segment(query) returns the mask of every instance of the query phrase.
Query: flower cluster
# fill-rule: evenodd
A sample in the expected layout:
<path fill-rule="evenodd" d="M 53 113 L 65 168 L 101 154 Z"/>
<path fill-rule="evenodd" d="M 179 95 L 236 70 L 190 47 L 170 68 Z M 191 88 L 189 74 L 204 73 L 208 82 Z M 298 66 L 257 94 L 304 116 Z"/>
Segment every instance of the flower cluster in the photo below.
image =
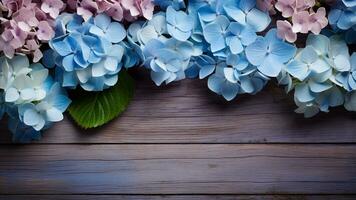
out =
<path fill-rule="evenodd" d="M 295 112 L 304 113 L 305 117 L 311 117 L 318 113 L 319 111 L 328 112 L 330 107 L 334 107 L 342 105 L 345 101 L 344 97 L 346 93 L 351 92 L 356 89 L 356 82 L 352 79 L 356 64 L 356 53 L 351 57 L 347 46 L 344 40 L 339 35 L 335 35 L 329 38 L 323 35 L 309 35 L 306 43 L 306 47 L 299 50 L 297 54 L 286 66 L 285 71 L 288 72 L 278 78 L 290 81 L 284 81 L 284 84 L 288 85 L 288 90 L 294 89 L 294 98 L 298 108 Z M 285 78 L 289 76 L 292 78 Z"/>
<path fill-rule="evenodd" d="M 259 38 L 256 33 L 262 31 L 269 25 L 271 20 L 268 14 L 256 8 L 256 2 L 247 0 L 233 1 L 217 1 L 190 1 L 187 8 L 183 1 L 155 1 L 162 9 L 166 8 L 166 12 L 161 12 L 154 15 L 152 20 L 145 23 L 135 23 L 130 26 L 128 35 L 129 39 L 141 55 L 144 65 L 151 70 L 151 77 L 157 85 L 173 81 L 182 79 L 186 77 L 193 78 L 198 76 L 202 79 L 209 76 L 208 85 L 211 90 L 221 95 L 228 100 L 235 98 L 237 94 L 246 93 L 254 94 L 263 88 L 268 79 L 268 75 L 259 70 L 257 66 L 250 63 L 246 57 L 245 48 Z"/>
<path fill-rule="evenodd" d="M 110 17 L 105 14 L 100 14 L 85 22 L 81 16 L 74 14 L 63 13 L 56 19 L 56 34 L 49 44 L 52 50 L 47 50 L 43 62 L 48 68 L 56 67 L 56 79 L 61 83 L 63 87 L 74 88 L 79 85 L 84 89 L 88 91 L 100 91 L 116 84 L 118 79 L 118 74 L 123 66 L 130 67 L 134 65 L 130 56 L 127 46 L 123 41 L 126 37 L 126 31 L 122 24 L 111 21 Z"/>
<path fill-rule="evenodd" d="M 85 20 L 89 20 L 93 16 L 100 14 L 105 14 L 111 17 L 117 21 L 121 21 L 125 20 L 128 21 L 133 21 L 142 16 L 147 19 L 150 20 L 152 17 L 154 9 L 154 5 L 152 0 L 124 0 L 116 1 L 118 0 L 113 1 L 105 0 L 67 0 L 67 2 L 69 9 L 74 10 L 78 15 L 82 16 Z"/>
<path fill-rule="evenodd" d="M 356 36 L 355 38 L 356 30 L 356 2 L 352 0 L 343 0 L 334 3 L 330 12 L 328 16 L 329 22 L 331 26 L 334 30 L 335 31 L 339 33 L 344 33 L 346 42 L 349 44 L 355 44 L 356 42 Z"/>
<path fill-rule="evenodd" d="M 39 131 L 48 127 L 51 123 L 61 121 L 63 118 L 63 113 L 67 108 L 70 102 L 65 92 L 58 83 L 54 82 L 48 75 L 48 69 L 44 68 L 40 63 L 30 65 L 28 58 L 25 56 L 19 56 L 9 59 L 4 56 L 0 57 L 0 89 L 4 90 L 0 93 L 0 117 L 2 117 L 5 112 L 9 115 L 10 119 L 9 127 L 13 134 L 14 141 L 27 142 L 33 139 L 37 139 L 40 135 Z"/>
<path fill-rule="evenodd" d="M 46 43 L 54 36 L 54 32 L 53 28 L 54 24 L 54 20 L 58 15 L 60 11 L 64 6 L 63 2 L 60 0 L 45 0 L 41 1 L 31 0 L 3 0 L 0 4 L 0 19 L 1 23 L 0 28 L 1 32 L 0 39 L 0 51 L 3 51 L 8 58 L 13 58 L 15 54 L 25 54 L 33 56 L 33 62 L 38 62 L 42 57 L 42 53 L 40 49 L 42 43 Z"/>
<path fill-rule="evenodd" d="M 287 19 L 284 20 L 277 20 L 278 36 L 292 43 L 297 40 L 297 33 L 305 33 L 311 32 L 315 34 L 319 34 L 323 28 L 324 28 L 328 25 L 328 21 L 326 17 L 326 9 L 323 7 L 319 7 L 315 12 L 316 0 L 301 0 L 303 1 L 295 0 L 278 0 L 275 4 L 275 8 L 282 13 L 282 16 Z"/>

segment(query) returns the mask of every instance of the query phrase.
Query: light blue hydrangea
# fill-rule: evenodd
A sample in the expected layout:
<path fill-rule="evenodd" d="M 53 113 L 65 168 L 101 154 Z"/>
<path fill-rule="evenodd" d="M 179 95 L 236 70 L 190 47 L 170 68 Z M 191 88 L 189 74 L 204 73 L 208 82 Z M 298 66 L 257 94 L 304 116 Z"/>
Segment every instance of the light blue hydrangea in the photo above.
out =
<path fill-rule="evenodd" d="M 48 69 L 44 68 L 40 63 L 29 65 L 29 59 L 25 56 L 16 56 L 10 60 L 3 55 L 0 59 L 0 88 L 2 91 L 0 97 L 0 116 L 6 113 L 9 117 L 9 127 L 15 141 L 23 142 L 27 142 L 32 139 L 36 139 L 40 135 L 40 131 L 50 126 L 53 122 L 57 122 L 63 119 L 63 113 L 69 105 L 70 101 L 65 92 L 60 86 L 59 83 L 53 81 L 48 75 Z M 41 119 L 39 119 L 39 115 L 41 115 Z"/>
<path fill-rule="evenodd" d="M 198 12 L 201 21 L 203 26 L 207 23 L 211 22 L 215 20 L 217 16 L 223 15 L 229 17 L 230 20 L 237 22 L 244 26 L 249 26 L 257 32 L 263 31 L 270 23 L 271 20 L 268 14 L 256 8 L 256 0 L 217 0 L 215 1 L 206 2 L 196 5 L 195 3 L 194 8 L 199 7 Z"/>
<path fill-rule="evenodd" d="M 218 94 L 222 95 L 225 99 L 229 101 L 235 98 L 239 94 L 255 94 L 263 89 L 269 79 L 258 71 L 256 67 L 249 64 L 245 57 L 241 56 L 241 57 L 235 59 L 234 63 L 229 63 L 221 64 L 217 66 L 216 71 L 213 75 L 209 77 L 208 81 L 208 85 L 209 89 L 210 89 Z"/>
<path fill-rule="evenodd" d="M 285 62 L 286 63 L 295 55 L 296 51 L 296 47 L 290 44 L 283 41 L 278 37 L 277 38 L 277 33 L 276 29 L 272 29 L 268 31 L 265 37 L 259 36 L 256 41 L 252 43 L 246 47 L 246 55 L 247 59 L 252 65 L 256 66 L 259 71 L 266 76 L 271 77 L 277 77 L 285 66 Z"/>
<path fill-rule="evenodd" d="M 25 125 L 33 127 L 37 131 L 41 130 L 52 123 L 57 122 L 63 120 L 63 113 L 69 105 L 70 101 L 66 95 L 63 89 L 61 88 L 59 83 L 54 82 L 50 79 L 48 79 L 45 84 L 46 84 L 46 90 L 47 94 L 45 98 L 38 102 L 33 103 L 33 102 L 20 105 L 18 110 L 20 119 Z"/>
<path fill-rule="evenodd" d="M 354 91 L 347 93 L 345 96 L 345 102 L 344 106 L 346 110 L 351 111 L 352 111 L 356 112 L 356 91 Z"/>
<path fill-rule="evenodd" d="M 170 1 L 157 3 L 167 9 L 163 12 L 156 13 L 150 21 L 144 23 L 138 22 L 131 24 L 128 30 L 128 40 L 131 47 L 137 51 L 138 57 L 142 58 L 143 66 L 151 70 L 151 77 L 156 84 L 161 85 L 164 81 L 166 84 L 173 81 L 180 80 L 186 77 L 193 78 L 198 77 L 202 79 L 208 77 L 208 87 L 213 91 L 221 95 L 228 100 L 232 100 L 238 94 L 246 93 L 253 94 L 261 90 L 264 86 L 269 78 L 258 71 L 256 66 L 251 65 L 246 59 L 245 52 L 245 48 L 254 42 L 258 38 L 256 32 L 263 31 L 269 24 L 271 20 L 268 14 L 257 9 L 256 6 L 256 1 L 238 0 L 213 0 L 209 1 L 203 0 L 191 0 L 187 5 L 187 9 L 183 6 L 177 6 Z"/>
<path fill-rule="evenodd" d="M 138 55 L 142 60 L 144 66 L 151 70 L 151 78 L 157 85 L 161 85 L 164 81 L 167 84 L 173 81 L 177 81 L 186 78 L 185 73 L 184 73 L 188 66 L 192 56 L 196 56 L 201 54 L 201 51 L 195 47 L 193 43 L 187 39 L 184 31 L 189 31 L 188 37 L 190 37 L 191 33 L 180 20 L 187 16 L 183 13 L 178 14 L 183 16 L 176 18 L 178 16 L 170 16 L 168 20 L 168 12 L 164 13 L 160 12 L 160 13 L 155 14 L 151 20 L 143 24 L 139 22 L 137 23 L 131 24 L 128 30 L 128 40 L 133 49 L 135 49 Z M 172 7 L 167 7 L 172 11 L 169 15 L 173 15 L 177 14 Z M 175 26 L 177 29 L 172 32 Z M 179 26 L 180 24 L 184 27 L 183 28 Z M 183 29 L 178 29 L 179 27 Z"/>
<path fill-rule="evenodd" d="M 295 112 L 299 113 L 303 113 L 305 117 L 311 117 L 315 115 L 320 111 L 324 112 L 328 112 L 330 107 L 334 107 L 342 105 L 344 103 L 345 95 L 345 91 L 338 86 L 343 86 L 351 91 L 352 90 L 347 83 L 349 76 L 352 72 L 352 65 L 350 61 L 350 57 L 346 43 L 341 36 L 335 35 L 329 38 L 323 35 L 317 35 L 309 34 L 305 48 L 299 49 L 296 55 L 283 69 L 286 73 L 278 77 L 281 84 L 288 85 L 288 90 L 294 89 L 294 99 L 298 108 Z"/>
<path fill-rule="evenodd" d="M 167 29 L 168 33 L 174 38 L 180 41 L 187 41 L 191 36 L 194 25 L 194 21 L 193 18 L 182 11 L 178 11 L 174 10 L 171 6 L 169 6 L 166 11 L 166 15 Z"/>
<path fill-rule="evenodd" d="M 56 66 L 56 79 L 60 81 L 63 87 L 74 88 L 79 85 L 84 89 L 88 91 L 100 91 L 116 84 L 118 79 L 118 74 L 123 66 L 127 68 L 132 66 L 138 62 L 136 60 L 132 60 L 130 55 L 131 51 L 126 49 L 129 47 L 123 41 L 126 37 L 126 30 L 120 23 L 111 21 L 110 17 L 104 14 L 100 14 L 86 22 L 79 16 L 63 13 L 56 21 L 56 37 L 49 42 L 50 46 L 52 50 L 46 52 L 44 57 L 43 62 L 47 67 L 52 67 Z"/>
<path fill-rule="evenodd" d="M 236 22 L 230 22 L 228 18 L 224 16 L 218 16 L 215 20 L 203 27 L 203 32 L 205 40 L 210 44 L 210 50 L 216 55 L 223 56 L 221 55 L 228 56 L 225 54 L 239 54 L 244 51 L 244 48 L 256 40 L 257 36 L 254 30 L 247 26 L 244 26 Z M 230 51 L 225 51 L 228 49 Z"/>
<path fill-rule="evenodd" d="M 192 52 L 193 44 L 188 42 L 184 42 L 178 41 L 173 38 L 171 38 L 164 42 L 157 39 L 150 40 L 146 45 L 143 51 L 145 58 L 145 62 L 144 64 L 146 67 L 151 69 L 151 77 L 156 84 L 157 85 L 161 85 L 164 81 L 167 84 L 173 81 L 181 80 L 181 79 L 185 78 L 184 72 L 187 67 L 189 63 Z"/>
<path fill-rule="evenodd" d="M 354 52 L 351 57 L 350 60 L 351 66 L 349 71 L 345 71 L 340 73 L 336 75 L 336 80 L 340 82 L 345 89 L 346 90 L 350 92 L 351 91 L 356 91 L 356 53 Z"/>

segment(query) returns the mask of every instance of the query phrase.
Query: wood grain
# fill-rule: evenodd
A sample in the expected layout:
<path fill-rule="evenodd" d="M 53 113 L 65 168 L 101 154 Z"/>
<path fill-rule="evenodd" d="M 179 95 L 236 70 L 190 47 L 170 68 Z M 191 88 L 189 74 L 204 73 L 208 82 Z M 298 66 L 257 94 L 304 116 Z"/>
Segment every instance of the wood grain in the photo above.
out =
<path fill-rule="evenodd" d="M 333 110 L 328 114 L 321 114 L 312 119 L 305 119 L 301 116 L 293 112 L 295 107 L 290 97 L 286 95 L 283 91 L 272 84 L 259 94 L 255 96 L 242 96 L 235 101 L 229 103 L 207 90 L 206 80 L 188 80 L 158 88 L 151 81 L 139 76 L 135 77 L 137 81 L 137 90 L 133 101 L 126 112 L 118 119 L 99 129 L 87 130 L 81 130 L 73 122 L 67 118 L 62 122 L 58 123 L 46 133 L 40 143 L 120 143 L 124 144 L 131 143 L 205 143 L 352 143 L 356 142 L 356 115 L 341 108 Z M 7 127 L 3 121 L 0 127 L 0 143 L 9 143 L 11 134 L 7 132 Z"/>
<path fill-rule="evenodd" d="M 331 144 L 319 145 L 304 145 L 253 144 L 239 145 L 234 144 L 158 145 L 105 145 L 28 145 L 24 146 L 0 145 L 0 194 L 7 194 L 356 194 L 356 145 L 335 145 Z"/>
<path fill-rule="evenodd" d="M 74 200 L 72 199 L 81 200 L 138 200 L 136 199 L 143 200 L 355 200 L 356 196 L 352 195 L 314 195 L 0 195 L 0 200 L 18 200 L 22 199 L 31 200 Z"/>

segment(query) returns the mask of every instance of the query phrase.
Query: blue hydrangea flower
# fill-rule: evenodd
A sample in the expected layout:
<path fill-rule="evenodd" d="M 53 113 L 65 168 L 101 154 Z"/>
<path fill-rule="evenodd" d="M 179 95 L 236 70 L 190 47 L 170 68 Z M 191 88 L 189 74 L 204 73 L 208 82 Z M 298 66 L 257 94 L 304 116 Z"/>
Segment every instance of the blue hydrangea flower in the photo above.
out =
<path fill-rule="evenodd" d="M 37 131 L 42 130 L 44 127 L 49 125 L 54 122 L 58 122 L 63 120 L 63 113 L 69 105 L 71 101 L 67 97 L 64 90 L 60 87 L 59 83 L 53 83 L 52 80 L 48 79 L 46 84 L 47 90 L 47 95 L 44 99 L 37 103 L 29 103 L 23 104 L 19 106 L 19 112 L 20 120 L 26 125 L 32 127 Z"/>
<path fill-rule="evenodd" d="M 208 84 L 209 88 L 215 92 L 222 95 L 229 100 L 233 99 L 237 94 L 246 93 L 253 94 L 261 90 L 266 83 L 268 78 L 257 70 L 256 66 L 250 65 L 245 56 L 245 48 L 253 43 L 257 38 L 256 32 L 264 30 L 268 25 L 270 21 L 269 15 L 256 9 L 256 1 L 236 0 L 190 0 L 187 10 L 183 11 L 176 7 L 172 6 L 171 1 L 167 2 L 166 13 L 160 12 L 155 14 L 152 19 L 146 22 L 137 22 L 130 25 L 127 38 L 129 46 L 137 52 L 138 57 L 140 57 L 145 67 L 151 70 L 151 77 L 157 85 L 161 85 L 163 82 L 168 83 L 185 78 L 186 76 L 190 78 L 198 77 L 202 79 L 209 77 Z M 237 13 L 231 9 L 239 9 Z"/>
<path fill-rule="evenodd" d="M 332 107 L 336 107 L 342 105 L 344 102 L 344 95 L 340 89 L 336 86 L 333 86 L 333 87 L 327 90 L 320 93 L 316 93 L 315 96 L 314 100 L 313 100 L 306 102 L 299 102 L 297 98 L 295 98 L 295 102 L 298 107 L 295 111 L 298 113 L 304 114 L 304 117 L 308 118 L 312 117 L 318 113 L 320 111 L 325 112 L 329 112 L 329 108 Z"/>
<path fill-rule="evenodd" d="M 340 36 L 336 35 L 332 36 L 329 38 L 322 35 L 316 35 L 311 34 L 307 37 L 306 47 L 299 50 L 295 57 L 288 63 L 284 69 L 286 73 L 279 77 L 281 84 L 288 85 L 288 91 L 292 89 L 291 84 L 295 90 L 294 95 L 294 99 L 298 107 L 296 111 L 298 113 L 303 113 L 305 117 L 312 117 L 320 111 L 324 112 L 328 112 L 330 107 L 338 106 L 344 104 L 344 92 L 337 86 L 342 86 L 343 84 L 348 87 L 347 81 L 351 70 L 350 57 L 347 46 Z"/>
<path fill-rule="evenodd" d="M 159 86 L 164 82 L 167 84 L 173 81 L 178 80 L 185 78 L 184 72 L 188 65 L 191 55 L 192 43 L 186 42 L 181 42 L 171 38 L 164 42 L 157 39 L 153 39 L 148 42 L 144 48 L 143 51 L 145 58 L 144 66 L 151 69 L 151 77 L 154 82 Z"/>
<path fill-rule="evenodd" d="M 263 75 L 257 71 L 256 67 L 251 66 L 244 58 L 241 58 L 241 63 L 234 67 L 230 67 L 225 63 L 221 63 L 217 66 L 216 71 L 213 75 L 209 77 L 208 81 L 208 85 L 209 89 L 218 94 L 222 95 L 225 99 L 229 101 L 235 98 L 238 94 L 242 94 L 246 93 L 251 94 L 255 94 L 264 88 L 267 82 L 268 78 Z"/>
<path fill-rule="evenodd" d="M 143 46 L 148 42 L 153 39 L 166 39 L 165 35 L 169 34 L 168 33 L 166 19 L 165 13 L 160 12 L 160 13 L 155 14 L 152 19 L 148 21 L 144 24 L 140 25 L 137 23 L 132 24 L 129 29 L 131 28 L 133 32 L 128 39 L 138 43 L 139 43 L 139 46 Z"/>
<path fill-rule="evenodd" d="M 346 110 L 351 111 L 356 111 L 356 91 L 354 91 L 347 93 L 345 96 L 345 101 L 344 106 Z"/>
<path fill-rule="evenodd" d="M 43 63 L 48 67 L 52 67 L 56 66 L 56 79 L 60 81 L 63 87 L 74 88 L 79 84 L 84 89 L 88 91 L 100 91 L 116 84 L 118 79 L 118 74 L 125 62 L 125 67 L 132 67 L 133 63 L 127 61 L 131 55 L 125 55 L 133 52 L 125 49 L 128 47 L 123 41 L 126 36 L 126 31 L 120 23 L 111 21 L 110 17 L 104 14 L 100 14 L 86 22 L 80 17 L 76 15 L 71 15 L 64 13 L 56 21 L 56 37 L 49 42 L 52 49 L 44 54 Z"/>
<path fill-rule="evenodd" d="M 248 45 L 255 41 L 257 37 L 256 33 L 251 29 L 249 27 L 245 27 L 236 22 L 231 23 L 227 17 L 223 16 L 219 16 L 212 22 L 206 25 L 203 30 L 205 40 L 211 45 L 210 48 L 213 53 L 224 50 L 227 46 L 232 54 L 239 54 L 244 50 L 244 46 Z"/>
<path fill-rule="evenodd" d="M 30 65 L 27 56 L 16 56 L 12 59 L 8 59 L 3 56 L 0 59 L 1 70 L 0 79 L 0 89 L 4 89 L 4 96 L 5 102 L 19 104 L 34 101 L 38 101 L 44 98 L 47 95 L 42 86 L 44 81 L 48 78 L 48 70 L 44 68 L 41 64 L 34 64 Z"/>
<path fill-rule="evenodd" d="M 355 38 L 356 32 L 356 25 L 354 26 L 350 29 L 346 31 L 345 36 L 345 41 L 349 44 L 356 44 L 356 36 Z"/>
<path fill-rule="evenodd" d="M 350 70 L 346 72 L 342 72 L 336 76 L 336 80 L 338 80 L 347 91 L 352 91 L 356 90 L 356 53 L 354 52 L 351 57 L 350 59 L 351 65 Z"/>
<path fill-rule="evenodd" d="M 193 27 L 194 27 L 194 22 L 193 18 L 182 11 L 178 11 L 174 10 L 171 6 L 169 6 L 166 11 L 167 29 L 169 34 L 176 39 L 182 41 L 186 41 L 191 36 Z"/>
<path fill-rule="evenodd" d="M 48 75 L 48 70 L 38 63 L 30 65 L 27 56 L 16 56 L 12 59 L 9 59 L 4 56 L 0 57 L 0 89 L 2 89 L 0 96 L 0 117 L 6 113 L 9 117 L 9 128 L 13 135 L 14 141 L 24 142 L 28 142 L 33 139 L 38 139 L 40 136 L 40 131 L 50 126 L 52 122 L 57 122 L 63 119 L 63 113 L 68 107 L 70 102 L 64 90 L 60 87 L 59 83 L 51 81 L 53 80 Z"/>
<path fill-rule="evenodd" d="M 216 60 L 212 57 L 207 55 L 199 55 L 201 56 L 193 57 L 188 68 L 185 72 L 188 78 L 195 78 L 199 76 L 200 79 L 203 79 L 207 77 L 212 74 L 215 70 L 218 64 Z"/>
<path fill-rule="evenodd" d="M 241 0 L 237 1 L 229 0 L 217 0 L 205 5 L 197 4 L 201 7 L 198 10 L 198 14 L 202 22 L 204 22 L 208 23 L 214 21 L 218 15 L 219 16 L 224 15 L 228 17 L 232 20 L 237 22 L 244 26 L 249 26 L 257 32 L 263 31 L 269 24 L 271 20 L 268 14 L 261 11 L 256 8 L 256 0 Z M 204 23 L 202 24 L 204 27 Z"/>
<path fill-rule="evenodd" d="M 259 36 L 256 41 L 246 47 L 246 56 L 248 60 L 252 65 L 256 66 L 259 71 L 266 76 L 271 77 L 277 77 L 288 61 L 295 55 L 296 51 L 296 47 L 283 41 L 277 37 L 276 29 L 272 29 L 263 37 Z"/>
<path fill-rule="evenodd" d="M 334 7 L 330 10 L 328 17 L 329 22 L 332 27 L 336 29 L 347 30 L 351 28 L 356 25 L 356 4 L 354 0 L 343 0 L 342 2 L 338 1 Z"/>
<path fill-rule="evenodd" d="M 17 119 L 13 118 L 9 118 L 9 122 L 8 127 L 12 134 L 12 138 L 13 142 L 24 143 L 28 143 L 34 140 L 40 140 L 42 136 L 40 131 L 36 131 L 35 129 L 30 126 L 25 125 L 24 123 Z"/>
<path fill-rule="evenodd" d="M 256 8 L 256 0 L 240 0 L 238 1 L 232 1 L 225 3 L 224 8 L 224 9 L 228 16 L 235 20 L 237 22 L 243 25 L 246 25 L 252 27 L 256 32 L 260 32 L 267 28 L 271 21 L 271 19 L 268 14 Z"/>
<path fill-rule="evenodd" d="M 342 2 L 343 2 L 345 6 L 350 7 L 356 7 L 356 1 L 354 0 L 342 0 Z"/>
<path fill-rule="evenodd" d="M 154 0 L 153 4 L 159 6 L 162 10 L 166 10 L 170 5 L 173 9 L 178 10 L 182 9 L 186 7 L 184 0 Z"/>

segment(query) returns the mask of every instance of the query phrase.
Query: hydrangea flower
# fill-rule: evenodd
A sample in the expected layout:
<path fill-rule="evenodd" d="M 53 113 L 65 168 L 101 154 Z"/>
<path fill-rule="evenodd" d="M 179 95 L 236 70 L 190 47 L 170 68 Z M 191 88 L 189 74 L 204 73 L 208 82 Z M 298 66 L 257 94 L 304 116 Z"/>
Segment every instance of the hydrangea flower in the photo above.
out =
<path fill-rule="evenodd" d="M 252 65 L 256 66 L 259 71 L 266 76 L 271 77 L 277 77 L 288 61 L 295 55 L 296 51 L 296 47 L 283 41 L 277 37 L 277 29 L 271 29 L 266 35 L 265 37 L 259 36 L 256 41 L 246 47 L 246 56 L 248 60 Z"/>
<path fill-rule="evenodd" d="M 322 35 L 312 35 L 311 33 L 308 37 L 305 48 L 300 49 L 295 57 L 286 65 L 285 70 L 293 79 L 285 79 L 286 75 L 283 77 L 279 77 L 280 79 L 284 78 L 283 84 L 288 85 L 292 85 L 295 90 L 294 94 L 294 98 L 298 108 L 295 112 L 300 113 L 304 113 L 304 117 L 312 117 L 320 111 L 324 112 L 328 112 L 330 107 L 338 106 L 343 104 L 345 94 L 338 86 L 343 86 L 349 90 L 352 90 L 348 84 L 349 76 L 352 72 L 349 53 L 345 41 L 343 41 L 341 37 L 336 35 L 329 38 Z"/>
<path fill-rule="evenodd" d="M 161 85 L 164 81 L 167 84 L 173 81 L 176 81 L 185 78 L 185 71 L 189 64 L 191 57 L 200 54 L 198 50 L 195 50 L 193 43 L 187 40 L 185 33 L 181 30 L 189 31 L 182 22 L 187 21 L 181 18 L 177 18 L 176 14 L 181 15 L 183 18 L 187 16 L 183 13 L 178 14 L 172 7 L 168 7 L 171 13 L 158 13 L 154 15 L 152 19 L 144 24 L 136 23 L 131 25 L 129 28 L 128 40 L 130 41 L 130 45 L 134 48 L 141 59 L 145 67 L 151 70 L 151 78 L 157 85 Z M 179 27 L 183 29 L 177 29 L 173 31 L 174 27 Z M 188 36 L 190 38 L 190 32 Z"/>
<path fill-rule="evenodd" d="M 50 68 L 56 66 L 56 77 L 61 82 L 63 87 L 74 88 L 79 84 L 84 89 L 88 91 L 100 91 L 116 84 L 118 78 L 118 74 L 125 62 L 123 59 L 124 52 L 130 52 L 125 50 L 126 46 L 123 41 L 126 36 L 126 31 L 120 23 L 116 22 L 112 22 L 110 18 L 105 14 L 101 14 L 90 20 L 85 22 L 80 16 L 67 14 L 62 14 L 56 21 L 57 30 L 56 37 L 50 41 L 50 47 L 53 49 L 46 53 L 43 61 L 46 66 Z"/>
<path fill-rule="evenodd" d="M 244 46 L 248 45 L 255 41 L 257 37 L 255 31 L 248 26 L 243 26 L 239 23 L 235 22 L 230 23 L 227 17 L 223 16 L 219 16 L 212 22 L 206 25 L 203 30 L 205 39 L 210 45 L 211 51 L 214 53 L 223 50 L 228 47 L 231 53 L 235 54 L 239 54 L 244 50 Z"/>
<path fill-rule="evenodd" d="M 178 80 L 184 78 L 184 71 L 189 61 L 190 56 L 190 52 L 183 52 L 188 48 L 192 48 L 192 43 L 187 43 L 181 42 L 174 39 L 170 39 L 164 42 L 154 39 L 148 42 L 145 47 L 143 52 L 146 59 L 145 62 L 145 66 L 151 69 L 151 77 L 157 85 L 161 85 L 164 80 L 167 84 L 173 81 Z M 178 48 L 171 48 L 176 47 Z"/>
<path fill-rule="evenodd" d="M 279 37 L 286 40 L 291 43 L 295 42 L 297 39 L 297 33 L 306 33 L 311 32 L 315 34 L 319 34 L 323 28 L 328 25 L 328 21 L 326 17 L 326 9 L 323 7 L 313 8 L 316 7 L 316 0 L 307 0 L 303 1 L 293 0 L 278 0 L 275 4 L 275 8 L 282 13 L 282 15 L 286 20 L 277 20 L 277 24 L 278 34 Z"/>
<path fill-rule="evenodd" d="M 344 107 L 347 109 L 345 110 L 352 111 L 356 111 L 356 92 L 354 91 L 350 92 L 345 95 L 345 100 Z"/>
<path fill-rule="evenodd" d="M 344 1 L 339 1 L 332 6 L 332 8 L 329 13 L 328 17 L 330 25 L 335 29 L 347 30 L 351 28 L 356 25 L 356 6 L 354 1 L 350 1 L 342 0 Z"/>
<path fill-rule="evenodd" d="M 176 39 L 181 41 L 185 41 L 191 36 L 193 27 L 194 26 L 194 22 L 193 18 L 182 11 L 178 11 L 174 10 L 171 6 L 169 6 L 166 11 L 167 29 L 169 34 Z"/>
<path fill-rule="evenodd" d="M 356 91 L 356 53 L 354 52 L 351 57 L 350 60 L 350 64 L 351 66 L 349 71 L 342 72 L 340 73 L 336 76 L 336 80 L 340 82 L 344 88 L 348 91 Z M 345 59 L 347 59 L 346 57 Z"/>
<path fill-rule="evenodd" d="M 122 21 L 124 20 L 129 21 L 133 21 L 142 16 L 147 19 L 151 19 L 153 14 L 154 5 L 152 0 L 123 0 L 119 1 L 97 0 L 68 0 L 67 5 L 79 15 L 83 17 L 86 21 L 95 16 L 101 14 L 105 14 L 111 17 L 117 21 Z"/>
<path fill-rule="evenodd" d="M 15 56 L 14 58 L 9 60 L 4 57 L 0 58 L 1 65 L 0 88 L 4 90 L 4 96 L 5 102 L 20 104 L 25 102 L 38 101 L 44 98 L 46 94 L 43 88 L 43 83 L 47 78 L 48 74 L 48 70 L 39 64 L 34 64 L 30 65 L 27 57 L 23 56 Z"/>
<path fill-rule="evenodd" d="M 165 10 L 170 6 L 176 10 L 180 10 L 181 9 L 186 8 L 186 6 L 184 0 L 154 0 L 154 5 L 158 6 L 163 10 Z M 190 3 L 193 1 L 188 2 Z"/>
<path fill-rule="evenodd" d="M 231 1 L 232 0 L 223 1 L 219 0 L 215 2 L 211 2 L 211 4 L 201 4 L 197 12 L 199 16 L 201 21 L 209 23 L 215 20 L 217 16 L 224 15 L 241 24 L 245 26 L 249 26 L 257 32 L 263 31 L 269 24 L 271 20 L 268 14 L 256 8 L 256 0 L 247 0 Z"/>
<path fill-rule="evenodd" d="M 53 81 L 48 75 L 48 69 L 44 68 L 40 63 L 29 65 L 29 59 L 25 56 L 16 56 L 12 59 L 2 56 L 0 59 L 0 88 L 2 91 L 0 97 L 0 115 L 6 113 L 10 116 L 9 127 L 12 133 L 15 141 L 26 142 L 30 140 L 39 138 L 41 129 L 42 130 L 49 127 L 53 122 L 57 122 L 63 119 L 63 113 L 69 105 L 70 101 L 65 92 L 59 85 L 59 83 Z"/>
<path fill-rule="evenodd" d="M 221 63 L 216 67 L 216 71 L 213 75 L 209 77 L 208 82 L 208 88 L 218 94 L 222 95 L 225 99 L 229 101 L 235 98 L 239 94 L 244 94 L 246 93 L 251 94 L 255 94 L 263 89 L 269 79 L 258 71 L 255 66 L 250 65 L 247 60 L 243 57 L 238 57 L 234 63 L 228 63 L 234 67 L 230 67 L 225 63 Z"/>
<path fill-rule="evenodd" d="M 28 103 L 20 105 L 18 110 L 21 121 L 26 125 L 32 127 L 37 131 L 42 130 L 46 126 L 50 125 L 51 123 L 58 122 L 63 120 L 63 113 L 69 105 L 70 101 L 66 95 L 64 91 L 60 86 L 59 83 L 50 83 L 53 82 L 49 79 L 46 83 L 47 94 L 45 98 L 43 98 L 40 102 L 36 104 L 32 103 Z"/>
<path fill-rule="evenodd" d="M 0 52 L 2 52 L 9 58 L 13 58 L 15 54 L 25 54 L 33 56 L 33 62 L 38 62 L 42 57 L 42 53 L 40 49 L 42 43 L 47 43 L 50 39 L 54 37 L 54 18 L 58 17 L 58 13 L 64 9 L 63 2 L 59 0 L 47 0 L 43 1 L 27 0 L 26 1 L 20 0 L 4 0 L 1 7 L 0 14 L 4 13 L 1 19 L 2 22 L 0 26 L 0 30 L 2 30 L 0 37 Z"/>

